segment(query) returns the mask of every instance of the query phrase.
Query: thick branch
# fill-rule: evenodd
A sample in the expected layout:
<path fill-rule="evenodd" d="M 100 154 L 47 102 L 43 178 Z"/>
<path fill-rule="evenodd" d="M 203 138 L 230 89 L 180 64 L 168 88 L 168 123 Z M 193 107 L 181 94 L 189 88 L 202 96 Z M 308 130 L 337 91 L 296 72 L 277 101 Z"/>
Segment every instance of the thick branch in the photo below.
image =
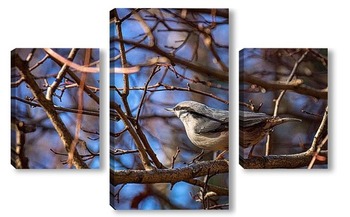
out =
<path fill-rule="evenodd" d="M 228 162 L 224 160 L 217 160 L 213 161 L 205 161 L 185 167 L 173 169 L 159 169 L 147 171 L 143 170 L 132 170 L 110 171 L 110 180 L 111 184 L 115 186 L 119 184 L 130 183 L 150 184 L 155 183 L 171 183 L 173 184 L 180 181 L 184 181 L 203 176 L 208 175 L 214 175 L 220 173 L 228 173 L 229 169 Z"/>
<path fill-rule="evenodd" d="M 304 167 L 308 166 L 314 154 L 314 149 L 311 148 L 306 151 L 301 153 L 285 155 L 277 155 L 259 156 L 255 156 L 251 158 L 247 159 L 240 157 L 239 162 L 242 167 L 246 169 L 264 169 L 287 168 L 297 168 Z M 327 164 L 327 161 L 323 161 L 321 162 L 317 162 L 317 164 Z"/>
<path fill-rule="evenodd" d="M 255 156 L 251 158 L 247 159 L 241 158 L 240 156 L 239 162 L 242 167 L 246 169 L 259 169 L 266 168 L 264 169 L 281 168 L 297 168 L 305 166 L 307 166 L 312 158 L 313 154 L 313 151 L 309 150 L 307 151 L 302 153 L 287 155 L 277 155 L 259 156 Z"/>

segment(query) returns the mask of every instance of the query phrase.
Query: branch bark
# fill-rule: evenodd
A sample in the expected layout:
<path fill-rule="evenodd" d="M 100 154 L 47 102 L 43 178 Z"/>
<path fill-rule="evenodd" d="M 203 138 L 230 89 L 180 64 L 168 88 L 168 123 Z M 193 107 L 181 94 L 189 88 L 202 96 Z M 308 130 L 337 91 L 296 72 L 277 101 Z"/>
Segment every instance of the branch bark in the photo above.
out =
<path fill-rule="evenodd" d="M 246 169 L 263 169 L 284 168 L 297 168 L 301 167 L 306 166 L 308 165 L 313 156 L 314 151 L 309 149 L 305 152 L 296 154 L 284 155 L 277 155 L 259 156 L 255 156 L 249 159 L 245 159 L 242 157 L 240 157 L 239 162 L 242 167 Z"/>
<path fill-rule="evenodd" d="M 149 184 L 160 183 L 169 183 L 174 184 L 180 181 L 185 181 L 189 183 L 197 185 L 196 181 L 192 180 L 195 178 L 207 175 L 213 175 L 221 173 L 228 173 L 229 169 L 228 161 L 224 160 L 213 160 L 211 161 L 205 161 L 201 162 L 185 167 L 173 169 L 160 169 L 145 171 L 147 170 L 126 170 L 116 171 L 110 170 L 110 183 L 115 186 L 120 184 L 131 183 Z M 223 194 L 228 193 L 228 191 L 221 189 L 220 193 Z"/>

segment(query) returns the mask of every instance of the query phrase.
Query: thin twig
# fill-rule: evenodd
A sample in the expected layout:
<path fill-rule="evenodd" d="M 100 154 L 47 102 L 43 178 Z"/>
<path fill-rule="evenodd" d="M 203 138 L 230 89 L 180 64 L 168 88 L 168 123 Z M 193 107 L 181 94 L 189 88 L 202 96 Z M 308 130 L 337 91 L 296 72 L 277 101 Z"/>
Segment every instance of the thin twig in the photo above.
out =
<path fill-rule="evenodd" d="M 19 86 L 24 80 L 24 78 L 23 77 L 19 77 L 21 78 L 14 82 L 11 82 L 11 88 L 15 88 Z"/>
<path fill-rule="evenodd" d="M 136 118 L 135 119 L 137 123 L 141 112 L 142 104 L 143 106 L 144 102 L 147 92 L 148 86 L 153 77 L 156 73 L 160 71 L 160 66 L 156 65 L 153 69 L 152 72 L 147 80 L 145 85 L 144 87 L 144 91 L 142 96 L 141 99 L 137 112 Z"/>
<path fill-rule="evenodd" d="M 309 50 L 306 50 L 300 58 L 296 61 L 290 74 L 285 83 L 288 84 L 293 78 L 296 72 L 296 71 L 300 64 L 309 52 Z M 286 91 L 287 90 L 282 90 L 278 97 L 275 101 L 275 105 L 273 115 L 273 117 L 277 117 L 278 113 L 278 109 L 280 104 L 280 102 Z M 267 138 L 265 149 L 265 156 L 268 156 L 270 152 L 270 140 L 271 135 L 272 134 L 268 133 Z"/>
<path fill-rule="evenodd" d="M 314 150 L 316 149 L 316 145 L 318 142 L 319 138 L 323 131 L 326 125 L 328 118 L 328 106 L 327 106 L 324 113 L 323 118 L 319 127 L 315 135 L 311 146 L 310 149 Z M 314 159 L 310 162 L 308 169 L 311 169 L 314 163 L 312 161 L 315 161 L 315 159 Z M 317 150 L 319 151 L 315 153 L 313 158 L 317 158 L 316 157 L 316 155 L 321 151 L 321 147 L 324 146 L 321 142 L 322 146 L 321 146 L 320 145 L 320 150 Z M 324 144 L 326 141 L 328 140 L 324 140 Z M 328 135 L 326 138 L 328 139 Z"/>
<path fill-rule="evenodd" d="M 146 170 L 153 170 L 153 166 L 152 166 L 144 147 L 143 141 L 140 138 L 137 131 L 124 112 L 118 104 L 114 102 L 111 102 L 110 104 L 112 109 L 114 109 L 117 113 L 129 132 L 135 143 L 139 151 L 141 160 L 143 165 Z"/>
<path fill-rule="evenodd" d="M 46 61 L 49 57 L 49 56 L 47 53 L 45 56 L 34 65 L 30 68 L 29 67 L 29 71 L 32 71 L 38 67 Z"/>
<path fill-rule="evenodd" d="M 209 207 L 208 209 L 219 209 L 229 207 L 229 204 L 227 203 L 225 204 L 220 204 L 214 205 Z"/>
<path fill-rule="evenodd" d="M 169 68 L 173 73 L 174 71 L 175 76 L 190 81 L 194 83 L 198 83 L 202 84 L 211 88 L 215 88 L 223 90 L 228 91 L 229 89 L 225 87 L 223 87 L 219 84 L 213 84 L 212 82 L 208 81 L 201 80 L 197 77 L 194 79 L 187 77 L 177 72 L 177 71 L 174 66 L 169 66 Z"/>
<path fill-rule="evenodd" d="M 158 54 L 159 55 L 168 58 L 171 62 L 175 64 L 176 63 L 184 66 L 200 74 L 204 74 L 208 76 L 212 76 L 219 80 L 224 81 L 228 81 L 228 73 L 226 72 L 221 71 L 207 66 L 201 65 L 198 63 L 194 63 L 190 62 L 186 59 L 177 56 L 177 57 L 173 56 L 170 54 L 164 51 L 157 46 L 150 47 L 147 45 L 129 40 L 123 40 L 119 38 L 112 38 L 111 37 L 110 42 L 123 42 L 130 45 L 134 45 L 141 49 L 143 49 L 151 51 Z"/>
<path fill-rule="evenodd" d="M 174 167 L 176 158 L 177 158 L 180 152 L 180 150 L 178 146 L 176 152 L 172 158 L 172 162 L 171 166 L 172 164 L 171 169 L 175 168 Z"/>
<path fill-rule="evenodd" d="M 328 63 L 328 58 L 320 53 L 316 50 L 314 49 L 310 49 L 310 52 L 319 59 L 322 64 L 327 67 Z"/>
<path fill-rule="evenodd" d="M 328 135 L 326 135 L 326 136 L 322 141 L 317 147 L 317 148 L 316 152 L 315 152 L 313 157 L 309 164 L 308 169 L 312 169 L 312 166 L 313 168 L 315 162 L 321 151 L 323 146 L 327 143 L 328 139 Z"/>
<path fill-rule="evenodd" d="M 150 86 L 149 86 L 147 91 L 150 92 L 172 91 L 184 91 L 191 92 L 207 96 L 215 99 L 226 104 L 229 104 L 229 102 L 211 93 L 210 93 L 195 89 L 189 86 L 189 84 L 188 83 L 187 88 L 181 87 L 179 87 L 162 83 L 157 83 L 157 84 Z M 142 87 L 133 87 L 132 90 L 143 90 L 146 88 Z M 164 89 L 160 89 L 159 87 L 164 87 Z M 115 89 L 117 89 L 116 87 Z"/>
<path fill-rule="evenodd" d="M 28 55 L 26 59 L 27 62 L 30 62 L 34 56 L 34 52 L 36 51 L 36 47 L 35 49 L 34 47 Z"/>
<path fill-rule="evenodd" d="M 124 186 L 126 186 L 126 183 L 122 185 L 118 190 L 115 196 L 117 199 L 118 204 L 120 201 L 120 193 Z"/>
<path fill-rule="evenodd" d="M 293 79 L 294 75 L 295 74 L 298 67 L 303 60 L 309 52 L 308 49 L 295 63 L 293 68 L 288 78 L 285 83 L 287 84 Z M 274 110 L 273 117 L 276 117 L 278 113 L 278 110 L 280 102 L 286 91 L 287 90 L 282 90 L 277 99 L 275 101 L 275 106 Z"/>
<path fill-rule="evenodd" d="M 328 88 L 322 89 L 317 89 L 303 84 L 301 80 L 297 80 L 296 82 L 283 83 L 279 82 L 269 82 L 262 79 L 256 76 L 249 75 L 245 74 L 244 74 L 240 76 L 240 80 L 246 82 L 257 85 L 264 88 L 268 90 L 291 90 L 297 93 L 306 95 L 321 99 L 327 99 L 328 97 Z"/>
<path fill-rule="evenodd" d="M 110 150 L 110 152 L 111 154 L 116 156 L 119 155 L 129 154 L 133 153 L 137 153 L 140 151 L 136 149 L 134 150 L 127 150 L 117 149 L 113 149 L 115 150 Z"/>
<path fill-rule="evenodd" d="M 48 86 L 46 94 L 46 99 L 48 100 L 52 100 L 52 96 L 55 92 L 56 90 L 59 86 L 66 74 L 66 70 L 68 66 L 66 63 L 64 64 L 63 64 L 60 70 L 57 74 L 55 81 L 49 86 Z M 69 54 L 67 60 L 72 61 L 76 55 L 78 51 L 78 49 L 72 49 Z"/>
<path fill-rule="evenodd" d="M 80 112 L 85 115 L 95 116 L 99 116 L 99 111 L 89 110 L 85 109 L 80 111 L 77 109 L 71 108 L 67 108 L 54 105 L 56 111 L 68 112 L 72 113 L 76 113 Z M 19 101 L 27 104 L 33 107 L 43 107 L 38 103 L 37 103 L 14 96 L 11 96 L 11 99 Z"/>

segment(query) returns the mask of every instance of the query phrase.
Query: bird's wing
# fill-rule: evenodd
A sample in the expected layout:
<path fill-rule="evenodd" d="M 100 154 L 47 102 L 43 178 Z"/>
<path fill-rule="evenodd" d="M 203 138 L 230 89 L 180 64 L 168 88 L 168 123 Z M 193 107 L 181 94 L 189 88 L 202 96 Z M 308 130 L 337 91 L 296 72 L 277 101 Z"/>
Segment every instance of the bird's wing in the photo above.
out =
<path fill-rule="evenodd" d="M 257 113 L 245 111 L 239 111 L 239 120 L 240 126 L 245 127 L 249 127 L 254 125 L 259 124 L 263 121 L 268 119 L 271 118 L 270 116 L 264 113 Z"/>
<path fill-rule="evenodd" d="M 227 131 L 229 126 L 228 125 L 229 120 L 228 115 L 228 111 L 221 110 L 223 111 L 216 111 L 214 115 L 205 115 L 197 113 L 191 115 L 197 115 L 198 117 L 199 124 L 197 124 L 194 128 L 195 133 L 202 134 L 200 133 L 217 132 Z"/>

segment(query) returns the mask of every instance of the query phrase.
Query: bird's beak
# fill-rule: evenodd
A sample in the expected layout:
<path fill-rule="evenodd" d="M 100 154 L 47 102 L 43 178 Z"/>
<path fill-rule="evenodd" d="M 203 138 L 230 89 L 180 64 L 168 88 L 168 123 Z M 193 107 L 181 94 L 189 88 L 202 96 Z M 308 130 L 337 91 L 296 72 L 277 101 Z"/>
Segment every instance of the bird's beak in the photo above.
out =
<path fill-rule="evenodd" d="M 174 109 L 172 108 L 165 108 L 165 110 L 172 112 L 174 112 Z"/>

